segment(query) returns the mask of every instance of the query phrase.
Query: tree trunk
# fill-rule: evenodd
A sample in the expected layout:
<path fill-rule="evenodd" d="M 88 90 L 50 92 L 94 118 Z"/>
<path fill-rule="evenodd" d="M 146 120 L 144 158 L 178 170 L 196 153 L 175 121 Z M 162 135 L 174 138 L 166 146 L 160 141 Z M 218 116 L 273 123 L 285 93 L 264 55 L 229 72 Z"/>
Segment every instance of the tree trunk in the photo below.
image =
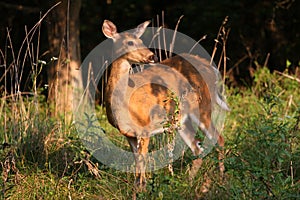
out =
<path fill-rule="evenodd" d="M 50 12 L 48 19 L 48 37 L 52 61 L 48 69 L 48 83 L 49 87 L 48 96 L 48 101 L 50 105 L 52 117 L 63 117 L 66 123 L 70 123 L 72 119 L 72 114 L 74 107 L 73 107 L 76 100 L 75 90 L 82 88 L 82 77 L 79 69 L 81 64 L 79 34 L 79 16 L 81 4 L 81 0 L 62 0 L 61 3 L 54 10 Z M 52 7 L 57 1 L 55 0 L 50 2 Z"/>

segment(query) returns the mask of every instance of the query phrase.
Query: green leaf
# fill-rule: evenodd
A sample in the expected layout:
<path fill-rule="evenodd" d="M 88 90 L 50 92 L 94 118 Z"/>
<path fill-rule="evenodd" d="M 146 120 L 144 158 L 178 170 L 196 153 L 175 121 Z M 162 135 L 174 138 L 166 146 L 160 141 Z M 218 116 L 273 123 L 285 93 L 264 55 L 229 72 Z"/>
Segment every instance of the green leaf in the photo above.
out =
<path fill-rule="evenodd" d="M 286 63 L 286 68 L 289 68 L 291 64 L 291 63 L 287 58 Z"/>

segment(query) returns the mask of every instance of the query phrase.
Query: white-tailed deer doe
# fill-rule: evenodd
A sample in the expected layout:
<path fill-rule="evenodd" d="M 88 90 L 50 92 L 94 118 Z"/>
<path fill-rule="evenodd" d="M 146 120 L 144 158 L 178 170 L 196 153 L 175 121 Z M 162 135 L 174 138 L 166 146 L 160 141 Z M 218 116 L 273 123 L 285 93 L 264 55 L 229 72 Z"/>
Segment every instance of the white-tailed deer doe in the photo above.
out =
<path fill-rule="evenodd" d="M 195 138 L 196 133 L 192 123 L 197 124 L 201 131 L 208 137 L 217 136 L 219 145 L 222 149 L 224 145 L 224 139 L 215 128 L 211 119 L 212 110 L 211 106 L 214 101 L 224 109 L 228 109 L 226 104 L 214 90 L 216 78 L 214 71 L 209 66 L 209 61 L 198 57 L 186 54 L 182 57 L 178 55 L 163 61 L 159 64 L 155 64 L 155 55 L 145 46 L 140 38 L 146 29 L 150 22 L 146 21 L 138 26 L 133 33 L 126 32 L 118 34 L 116 26 L 112 22 L 105 20 L 103 24 L 102 30 L 105 36 L 113 40 L 114 58 L 112 65 L 105 92 L 105 101 L 107 116 L 110 123 L 119 130 L 120 133 L 127 137 L 132 151 L 134 152 L 136 165 L 136 183 L 139 188 L 145 186 L 146 180 L 145 174 L 146 164 L 146 158 L 150 137 L 154 134 L 164 132 L 163 124 L 175 110 L 175 104 L 174 100 L 170 100 L 170 90 L 180 98 L 180 113 L 178 117 L 179 125 L 177 130 L 183 140 L 189 147 L 195 155 L 201 154 L 203 150 L 200 145 L 199 140 Z M 141 64 L 154 63 L 140 73 L 130 74 L 131 64 Z M 208 86 L 205 80 L 193 66 L 196 64 L 203 65 L 203 70 L 206 70 L 213 86 Z M 224 170 L 224 164 L 220 162 L 220 170 L 222 174 Z M 220 152 L 220 160 L 224 154 Z"/>

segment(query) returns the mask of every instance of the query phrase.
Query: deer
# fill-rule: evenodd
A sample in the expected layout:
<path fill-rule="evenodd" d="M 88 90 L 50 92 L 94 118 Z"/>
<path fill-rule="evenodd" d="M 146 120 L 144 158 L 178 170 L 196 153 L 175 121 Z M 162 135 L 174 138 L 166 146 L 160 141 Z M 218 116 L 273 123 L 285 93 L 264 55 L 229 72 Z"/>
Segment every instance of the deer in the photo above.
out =
<path fill-rule="evenodd" d="M 229 109 L 227 105 L 216 92 L 211 93 L 215 88 L 209 88 L 201 75 L 196 75 L 199 73 L 193 73 L 192 62 L 209 63 L 207 60 L 202 60 L 199 57 L 186 55 L 182 57 L 175 56 L 158 63 L 155 54 L 146 47 L 140 38 L 143 34 L 151 21 L 147 21 L 137 26 L 133 32 L 126 32 L 118 33 L 115 24 L 107 19 L 103 21 L 102 31 L 105 36 L 113 41 L 113 46 L 114 60 L 111 65 L 111 70 L 105 90 L 105 99 L 104 99 L 108 121 L 113 126 L 123 135 L 127 138 L 131 149 L 135 157 L 135 184 L 137 188 L 145 188 L 146 184 L 146 161 L 145 157 L 148 152 L 150 137 L 155 134 L 164 133 L 163 122 L 170 116 L 169 113 L 174 113 L 175 107 L 174 101 L 168 100 L 169 96 L 170 90 L 174 91 L 180 98 L 180 115 L 178 116 L 179 126 L 176 127 L 179 134 L 182 139 L 191 150 L 196 157 L 204 151 L 201 145 L 201 141 L 196 138 L 196 133 L 191 122 L 194 122 L 203 133 L 208 137 L 212 137 L 217 134 L 219 147 L 224 147 L 224 139 L 215 128 L 211 118 L 211 105 L 214 101 L 221 106 L 225 111 Z M 131 74 L 130 71 L 132 64 L 150 64 L 140 73 Z M 198 170 L 202 159 L 200 157 L 195 163 L 196 166 L 194 170 Z M 208 68 L 208 64 L 204 64 L 204 69 L 213 74 L 213 72 Z M 221 163 L 219 167 L 222 172 L 224 171 L 224 165 Z"/>

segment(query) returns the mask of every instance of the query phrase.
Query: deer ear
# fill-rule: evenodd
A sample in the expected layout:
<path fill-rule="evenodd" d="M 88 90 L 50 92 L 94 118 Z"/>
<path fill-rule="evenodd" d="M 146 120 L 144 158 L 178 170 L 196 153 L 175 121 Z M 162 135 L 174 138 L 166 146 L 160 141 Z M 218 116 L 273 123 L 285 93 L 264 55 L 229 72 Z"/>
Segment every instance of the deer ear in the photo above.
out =
<path fill-rule="evenodd" d="M 137 29 L 136 27 L 135 30 L 133 34 L 137 37 L 140 38 L 143 34 L 145 32 L 146 28 L 151 22 L 150 20 L 148 21 L 146 21 L 138 26 L 137 25 Z"/>
<path fill-rule="evenodd" d="M 110 21 L 108 20 L 104 20 L 103 24 L 102 29 L 103 34 L 108 38 L 110 38 L 114 40 L 118 37 L 117 29 L 115 25 Z"/>

